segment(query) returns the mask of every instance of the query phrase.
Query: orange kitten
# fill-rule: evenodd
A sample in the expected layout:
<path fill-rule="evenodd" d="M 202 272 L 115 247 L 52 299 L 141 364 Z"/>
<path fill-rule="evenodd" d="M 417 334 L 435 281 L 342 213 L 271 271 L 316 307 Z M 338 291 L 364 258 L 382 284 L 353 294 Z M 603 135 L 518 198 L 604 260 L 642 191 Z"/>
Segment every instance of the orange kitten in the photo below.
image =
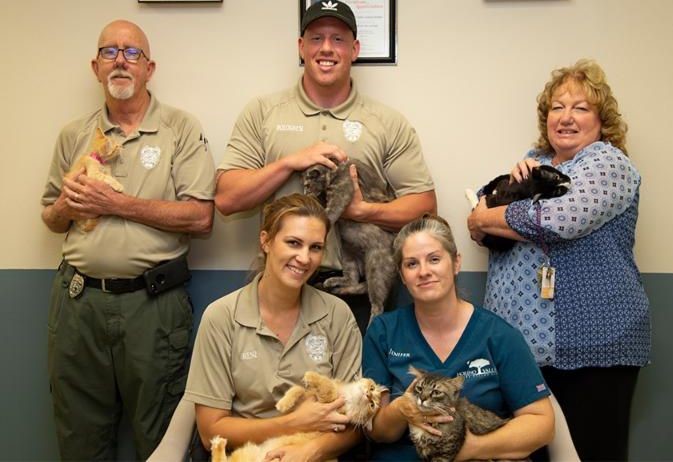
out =
<path fill-rule="evenodd" d="M 123 192 L 123 187 L 111 174 L 111 169 L 108 162 L 118 156 L 121 146 L 115 143 L 110 139 L 106 137 L 100 127 L 97 127 L 89 148 L 85 154 L 78 158 L 70 170 L 66 175 L 66 178 L 73 179 L 83 168 L 87 177 L 104 182 L 118 192 Z M 92 219 L 78 220 L 77 224 L 82 231 L 88 232 L 94 229 L 98 222 L 97 217 Z"/>
<path fill-rule="evenodd" d="M 357 427 L 365 427 L 370 428 L 374 416 L 379 408 L 383 388 L 370 379 L 364 378 L 348 383 L 344 383 L 310 371 L 305 373 L 303 380 L 304 387 L 297 385 L 290 388 L 275 406 L 281 412 L 286 413 L 293 409 L 301 401 L 309 397 L 313 397 L 319 402 L 325 403 L 332 402 L 340 396 L 344 396 L 345 404 L 338 411 L 350 418 L 350 422 Z M 321 432 L 304 432 L 272 438 L 260 444 L 248 443 L 234 451 L 228 460 L 224 451 L 226 440 L 216 436 L 211 442 L 212 462 L 258 462 L 262 462 L 269 451 L 286 445 L 301 444 L 320 436 Z"/>

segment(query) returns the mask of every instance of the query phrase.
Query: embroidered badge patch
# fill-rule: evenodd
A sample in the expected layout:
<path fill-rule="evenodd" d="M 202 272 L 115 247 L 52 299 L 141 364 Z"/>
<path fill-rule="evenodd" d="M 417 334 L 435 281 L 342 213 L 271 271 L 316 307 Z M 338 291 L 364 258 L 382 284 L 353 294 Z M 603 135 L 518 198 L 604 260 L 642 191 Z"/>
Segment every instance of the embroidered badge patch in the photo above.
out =
<path fill-rule="evenodd" d="M 327 349 L 327 338 L 323 335 L 311 334 L 307 336 L 305 342 L 305 346 L 307 354 L 313 361 L 317 362 L 324 361 Z"/>
<path fill-rule="evenodd" d="M 160 157 L 161 153 L 160 147 L 156 146 L 150 146 L 146 145 L 141 148 L 140 154 L 140 160 L 143 167 L 149 170 L 155 167 L 159 162 Z"/>
<path fill-rule="evenodd" d="M 344 136 L 348 141 L 352 142 L 356 142 L 360 137 L 362 133 L 363 127 L 361 122 L 355 121 L 345 120 L 343 123 L 343 130 Z"/>

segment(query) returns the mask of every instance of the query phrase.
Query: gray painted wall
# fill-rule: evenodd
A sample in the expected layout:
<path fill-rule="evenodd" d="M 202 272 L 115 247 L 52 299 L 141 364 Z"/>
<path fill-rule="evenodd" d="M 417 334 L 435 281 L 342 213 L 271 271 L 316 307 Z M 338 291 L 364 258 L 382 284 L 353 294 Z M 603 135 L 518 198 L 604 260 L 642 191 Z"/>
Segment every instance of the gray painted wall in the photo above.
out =
<path fill-rule="evenodd" d="M 2 429 L 0 433 L 0 460 L 33 461 L 58 459 L 52 419 L 46 363 L 47 331 L 47 305 L 53 270 L 0 270 L 0 303 L 3 315 L 1 332 L 4 342 L 0 355 L 3 367 L 3 377 L 0 383 L 0 406 L 3 410 Z M 670 436 L 673 402 L 670 398 L 673 382 L 670 354 L 673 349 L 673 337 L 669 333 L 673 328 L 673 312 L 669 309 L 673 274 L 644 274 L 644 281 L 651 303 L 654 335 L 652 363 L 641 372 L 633 405 L 630 459 L 636 461 L 654 461 L 673 460 L 673 440 Z M 246 276 L 244 271 L 196 270 L 190 285 L 197 321 L 209 302 L 243 285 Z M 462 272 L 458 278 L 464 297 L 478 304 L 482 301 L 485 276 L 484 272 Z M 120 432 L 121 446 L 119 460 L 132 459 L 133 451 L 127 426 L 123 424 Z M 403 294 L 400 303 L 407 299 Z"/>

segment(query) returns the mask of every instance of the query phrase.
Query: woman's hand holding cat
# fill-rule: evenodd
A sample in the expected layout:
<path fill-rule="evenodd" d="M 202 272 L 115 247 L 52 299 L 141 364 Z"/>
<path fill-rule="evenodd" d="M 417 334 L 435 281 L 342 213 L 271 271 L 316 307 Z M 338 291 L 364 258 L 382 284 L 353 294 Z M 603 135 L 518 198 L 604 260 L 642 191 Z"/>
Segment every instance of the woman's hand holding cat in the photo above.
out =
<path fill-rule="evenodd" d="M 510 184 L 514 181 L 519 183 L 528 178 L 532 168 L 539 166 L 540 164 L 538 161 L 532 158 L 526 158 L 516 164 L 510 173 Z"/>
<path fill-rule="evenodd" d="M 486 235 L 481 227 L 480 213 L 488 209 L 486 203 L 485 196 L 481 196 L 477 205 L 473 210 L 468 217 L 467 222 L 467 226 L 470 233 L 470 238 L 478 244 L 482 246 L 482 241 Z"/>
<path fill-rule="evenodd" d="M 296 410 L 289 414 L 292 418 L 291 424 L 299 431 L 339 432 L 344 430 L 349 422 L 349 418 L 337 411 L 345 404 L 343 397 L 339 397 L 334 401 L 330 403 L 319 403 L 312 398 L 307 399 L 298 406 Z"/>
<path fill-rule="evenodd" d="M 318 461 L 317 450 L 312 446 L 310 441 L 304 444 L 298 444 L 283 446 L 268 452 L 264 458 L 264 462 L 307 462 Z"/>
<path fill-rule="evenodd" d="M 323 165 L 333 170 L 337 168 L 337 163 L 342 163 L 348 160 L 348 155 L 338 146 L 321 141 L 317 143 L 282 159 L 286 166 L 295 171 L 303 171 L 317 164 Z"/>
<path fill-rule="evenodd" d="M 466 427 L 465 439 L 463 444 L 455 459 L 454 458 L 454 462 L 475 460 L 479 458 L 479 454 L 477 449 L 479 446 L 479 436 L 477 436 L 471 432 Z"/>
<path fill-rule="evenodd" d="M 412 398 L 406 393 L 394 401 L 400 414 L 406 419 L 409 424 L 421 428 L 426 432 L 440 437 L 442 435 L 442 431 L 432 426 L 434 424 L 451 422 L 455 419 L 450 415 L 425 415 L 420 413 Z"/>

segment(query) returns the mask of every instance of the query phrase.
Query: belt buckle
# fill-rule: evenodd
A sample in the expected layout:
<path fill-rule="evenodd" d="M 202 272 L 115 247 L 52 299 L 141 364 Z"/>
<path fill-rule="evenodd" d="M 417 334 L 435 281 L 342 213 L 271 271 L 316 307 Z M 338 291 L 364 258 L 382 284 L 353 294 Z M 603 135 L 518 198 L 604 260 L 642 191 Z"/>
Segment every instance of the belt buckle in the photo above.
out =
<path fill-rule="evenodd" d="M 111 292 L 106 286 L 106 279 L 101 279 L 101 291 L 107 293 L 111 293 Z"/>

